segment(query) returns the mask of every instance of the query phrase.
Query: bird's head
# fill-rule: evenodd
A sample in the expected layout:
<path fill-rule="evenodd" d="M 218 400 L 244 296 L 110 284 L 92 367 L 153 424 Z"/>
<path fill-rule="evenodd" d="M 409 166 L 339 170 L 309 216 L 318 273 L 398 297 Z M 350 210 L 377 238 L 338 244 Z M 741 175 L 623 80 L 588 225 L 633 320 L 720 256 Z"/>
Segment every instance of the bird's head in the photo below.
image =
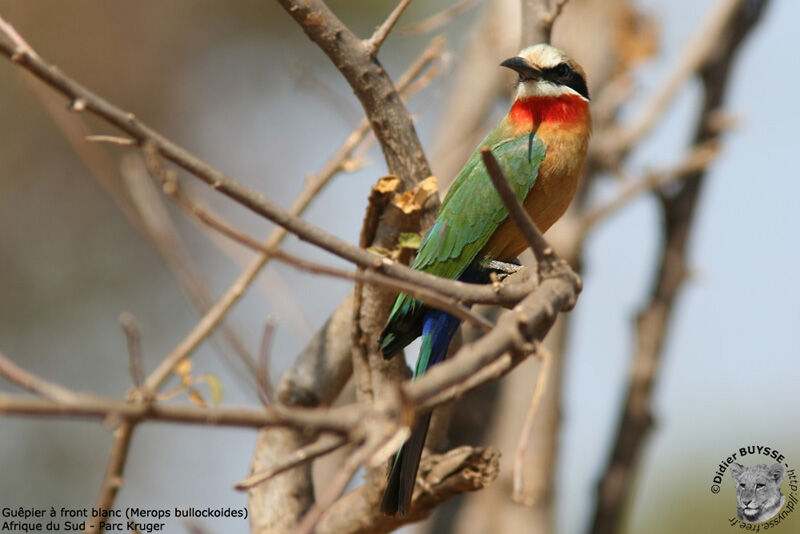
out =
<path fill-rule="evenodd" d="M 559 97 L 569 95 L 577 95 L 588 101 L 589 95 L 584 71 L 581 66 L 562 51 L 547 44 L 538 44 L 524 49 L 516 56 L 503 61 L 500 65 L 516 71 L 519 76 L 516 95 L 518 99 L 524 99 L 536 97 Z"/>

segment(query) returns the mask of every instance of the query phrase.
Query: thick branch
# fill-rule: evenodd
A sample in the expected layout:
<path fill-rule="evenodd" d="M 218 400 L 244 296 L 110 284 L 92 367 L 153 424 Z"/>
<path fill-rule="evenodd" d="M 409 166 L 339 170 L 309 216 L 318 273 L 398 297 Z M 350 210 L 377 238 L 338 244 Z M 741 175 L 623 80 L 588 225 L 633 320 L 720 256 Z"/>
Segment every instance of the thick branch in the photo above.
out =
<path fill-rule="evenodd" d="M 573 308 L 579 291 L 579 286 L 576 278 L 567 275 L 548 278 L 532 293 L 511 310 L 502 314 L 493 330 L 478 340 L 465 346 L 452 358 L 435 366 L 419 379 L 405 385 L 404 389 L 409 402 L 419 410 L 425 410 L 437 405 L 457 399 L 466 392 L 503 375 L 535 351 L 533 341 L 542 339 L 549 329 L 558 312 Z"/>
<path fill-rule="evenodd" d="M 419 472 L 422 482 L 414 497 L 412 508 L 407 516 L 386 516 L 381 513 L 378 505 L 377 496 L 372 495 L 372 488 L 365 485 L 346 495 L 335 504 L 321 520 L 316 529 L 316 534 L 374 534 L 391 532 L 403 525 L 419 521 L 427 516 L 440 504 L 462 493 L 483 489 L 498 476 L 500 452 L 493 448 L 474 448 L 465 446 L 454 449 L 440 455 L 430 455 L 422 459 Z"/>

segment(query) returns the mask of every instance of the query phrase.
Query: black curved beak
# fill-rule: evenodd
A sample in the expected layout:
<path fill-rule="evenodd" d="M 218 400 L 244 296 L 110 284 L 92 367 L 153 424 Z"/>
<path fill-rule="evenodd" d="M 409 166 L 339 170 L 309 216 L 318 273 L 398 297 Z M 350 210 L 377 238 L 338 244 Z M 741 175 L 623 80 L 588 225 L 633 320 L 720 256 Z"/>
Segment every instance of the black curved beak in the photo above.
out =
<path fill-rule="evenodd" d="M 519 74 L 522 80 L 533 80 L 541 78 L 542 74 L 540 70 L 533 67 L 524 59 L 521 57 L 517 56 L 505 60 L 499 65 L 513 70 Z"/>

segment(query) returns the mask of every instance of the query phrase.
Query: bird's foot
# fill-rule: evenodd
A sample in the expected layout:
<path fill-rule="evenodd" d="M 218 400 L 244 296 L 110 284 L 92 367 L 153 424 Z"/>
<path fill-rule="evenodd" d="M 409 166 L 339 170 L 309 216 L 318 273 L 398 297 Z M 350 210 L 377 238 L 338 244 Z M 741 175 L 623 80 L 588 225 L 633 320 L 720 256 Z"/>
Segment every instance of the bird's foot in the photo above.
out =
<path fill-rule="evenodd" d="M 513 274 L 517 272 L 522 269 L 522 266 L 517 259 L 514 263 L 508 263 L 495 260 L 490 260 L 484 264 L 486 269 L 507 275 Z"/>

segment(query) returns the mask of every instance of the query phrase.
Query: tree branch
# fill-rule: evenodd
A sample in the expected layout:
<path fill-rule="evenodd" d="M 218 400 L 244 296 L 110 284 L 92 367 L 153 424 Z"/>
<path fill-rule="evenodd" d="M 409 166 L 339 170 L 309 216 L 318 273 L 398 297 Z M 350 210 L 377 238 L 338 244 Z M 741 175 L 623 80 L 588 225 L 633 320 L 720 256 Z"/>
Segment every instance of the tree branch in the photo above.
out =
<path fill-rule="evenodd" d="M 82 395 L 47 380 L 29 372 L 16 364 L 0 352 L 0 373 L 10 381 L 53 402 L 72 402 L 82 397 Z"/>
<path fill-rule="evenodd" d="M 489 148 L 483 147 L 481 151 L 482 158 L 492 182 L 503 202 L 510 216 L 534 253 L 540 264 L 547 261 L 553 261 L 555 257 L 554 252 L 516 197 L 502 171 L 496 159 Z"/>
<path fill-rule="evenodd" d="M 401 0 L 382 25 L 378 27 L 370 38 L 364 41 L 364 45 L 367 51 L 370 56 L 376 56 L 381 46 L 395 25 L 398 20 L 412 0 Z"/>
<path fill-rule="evenodd" d="M 315 42 L 331 60 L 348 82 L 361 103 L 380 144 L 390 173 L 399 177 L 408 188 L 430 176 L 431 171 L 410 117 L 391 81 L 377 59 L 372 56 L 370 49 L 343 24 L 322 0 L 277 0 L 301 27 L 311 40 Z"/>
<path fill-rule="evenodd" d="M 331 437 L 327 438 L 321 438 L 310 444 L 293 452 L 291 456 L 265 470 L 253 474 L 235 484 L 234 488 L 238 490 L 248 490 L 288 470 L 330 453 L 346 445 L 348 441 L 341 437 Z"/>
<path fill-rule="evenodd" d="M 552 29 L 556 20 L 561 13 L 568 0 L 553 0 L 552 5 L 550 1 L 546 0 L 521 0 L 522 4 L 522 33 L 523 47 L 533 45 L 539 43 L 549 43 L 551 40 Z"/>
<path fill-rule="evenodd" d="M 487 448 L 462 446 L 451 450 L 443 454 L 434 454 L 423 457 L 421 461 L 418 476 L 421 483 L 415 493 L 412 508 L 407 516 L 386 516 L 380 512 L 378 502 L 379 495 L 375 498 L 370 494 L 371 488 L 363 485 L 338 500 L 322 518 L 315 531 L 318 534 L 370 534 L 387 533 L 406 525 L 422 520 L 442 503 L 463 493 L 481 490 L 495 480 L 498 474 L 500 452 L 491 446 Z"/>
<path fill-rule="evenodd" d="M 79 398 L 71 401 L 50 401 L 34 397 L 0 394 L 0 414 L 15 415 L 46 416 L 104 419 L 109 418 L 122 418 L 133 422 L 146 421 L 173 422 L 179 423 L 257 428 L 264 427 L 287 427 L 329 432 L 347 435 L 357 426 L 359 417 L 364 416 L 363 411 L 353 406 L 327 409 L 314 409 L 271 407 L 261 410 L 245 408 L 210 408 L 156 403 L 148 404 L 122 401 L 104 397 Z"/>
<path fill-rule="evenodd" d="M 617 531 L 625 504 L 629 498 L 633 483 L 633 474 L 647 434 L 654 421 L 650 411 L 651 397 L 675 300 L 684 282 L 687 269 L 685 257 L 695 213 L 706 171 L 701 169 L 688 176 L 674 194 L 661 194 L 665 241 L 657 279 L 655 280 L 650 301 L 637 318 L 636 327 L 636 351 L 633 357 L 626 399 L 611 455 L 597 489 L 597 498 L 592 528 L 592 532 L 599 534 Z M 695 65 L 704 65 L 700 73 L 705 92 L 703 105 L 700 111 L 694 139 L 694 146 L 700 146 L 714 139 L 718 133 L 710 124 L 710 116 L 721 107 L 728 84 L 730 69 L 744 40 L 759 21 L 769 0 L 723 0 L 715 12 L 714 20 L 722 24 L 720 14 L 725 14 L 723 25 L 714 32 L 713 49 L 707 48 L 707 59 Z"/>
<path fill-rule="evenodd" d="M 81 102 L 76 111 L 88 110 L 125 132 L 142 144 L 149 142 L 158 148 L 161 155 L 247 208 L 296 234 L 299 238 L 363 267 L 378 269 L 389 275 L 460 299 L 464 302 L 509 305 L 515 304 L 530 291 L 530 286 L 523 284 L 518 285 L 504 284 L 499 288 L 489 285 L 482 286 L 439 278 L 401 265 L 352 245 L 281 209 L 261 194 L 242 185 L 167 139 L 140 121 L 131 113 L 124 112 L 60 73 L 58 69 L 47 64 L 37 55 L 21 52 L 14 46 L 0 40 L 0 51 L 9 57 L 17 57 L 15 62 L 76 102 Z M 245 289 L 238 287 L 227 296 L 227 300 L 218 302 L 177 350 L 163 361 L 147 384 L 151 388 L 165 379 L 175 364 L 196 346 L 220 320 L 229 306 L 229 301 L 238 299 L 238 290 Z M 249 275 L 258 270 L 254 262 L 248 270 Z M 250 277 L 242 275 L 241 280 L 246 283 Z"/>

